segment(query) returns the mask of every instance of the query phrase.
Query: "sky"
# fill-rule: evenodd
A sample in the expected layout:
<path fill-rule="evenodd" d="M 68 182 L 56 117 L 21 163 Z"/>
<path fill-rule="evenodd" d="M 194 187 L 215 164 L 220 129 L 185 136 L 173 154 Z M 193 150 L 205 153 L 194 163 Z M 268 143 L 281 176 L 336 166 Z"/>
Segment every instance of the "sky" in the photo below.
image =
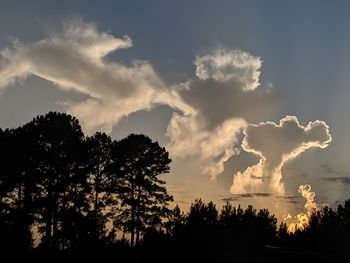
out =
<path fill-rule="evenodd" d="M 258 208 L 267 207 L 280 217 L 287 212 L 303 209 L 304 203 L 298 192 L 299 185 L 310 184 L 319 204 L 335 205 L 350 197 L 350 169 L 348 160 L 350 127 L 348 99 L 350 95 L 350 18 L 348 14 L 350 3 L 345 1 L 166 1 L 14 1 L 0 0 L 0 128 L 16 127 L 30 121 L 34 116 L 51 111 L 66 112 L 78 117 L 86 135 L 100 130 L 108 133 L 114 139 L 120 139 L 131 133 L 144 133 L 167 148 L 172 158 L 171 173 L 163 176 L 177 203 L 186 210 L 195 198 L 214 201 L 219 207 L 227 200 L 244 205 L 252 204 Z"/>

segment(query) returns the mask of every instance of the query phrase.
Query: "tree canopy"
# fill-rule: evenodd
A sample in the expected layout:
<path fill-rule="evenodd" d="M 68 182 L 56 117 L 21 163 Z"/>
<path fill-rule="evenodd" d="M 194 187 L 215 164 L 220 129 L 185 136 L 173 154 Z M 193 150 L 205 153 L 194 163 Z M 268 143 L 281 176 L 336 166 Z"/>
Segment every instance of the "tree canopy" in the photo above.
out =
<path fill-rule="evenodd" d="M 20 127 L 8 129 L 0 129 L 0 259 L 18 262 L 31 260 L 60 261 L 74 258 L 81 260 L 119 258 L 131 261 L 164 260 L 171 256 L 171 260 L 181 260 L 185 257 L 195 260 L 229 260 L 233 258 L 250 262 L 275 259 L 279 261 L 321 260 L 332 261 L 347 255 L 347 240 L 350 234 L 350 199 L 335 208 L 324 207 L 313 214 L 306 229 L 292 234 L 288 233 L 286 224 L 282 223 L 277 227 L 277 218 L 266 209 L 255 210 L 252 205 L 244 209 L 240 206 L 236 207 L 226 202 L 220 210 L 214 202 L 205 202 L 201 199 L 195 199 L 187 213 L 173 203 L 173 198 L 167 191 L 163 175 L 169 173 L 171 160 L 166 149 L 145 135 L 131 134 L 122 140 L 114 140 L 105 133 L 97 132 L 90 136 L 85 136 L 77 119 L 67 114 L 55 112 L 50 112 L 44 115 L 38 116 L 28 123 Z"/>
<path fill-rule="evenodd" d="M 66 113 L 50 112 L 44 115 L 35 117 L 32 121 L 18 128 L 0 130 L 0 158 L 1 162 L 0 181 L 0 213 L 1 247 L 7 255 L 18 251 L 27 252 L 34 248 L 34 241 L 43 249 L 52 253 L 60 251 L 77 251 L 82 244 L 101 242 L 107 238 L 107 234 L 119 232 L 130 233 L 133 240 L 136 230 L 137 244 L 148 226 L 162 226 L 164 218 L 170 210 L 166 208 L 173 197 L 167 193 L 164 183 L 159 177 L 162 173 L 168 173 L 170 160 L 168 152 L 156 142 L 144 135 L 131 135 L 120 141 L 112 140 L 108 135 L 98 132 L 91 136 L 84 136 L 78 120 Z M 113 242 L 116 236 L 111 236 Z"/>

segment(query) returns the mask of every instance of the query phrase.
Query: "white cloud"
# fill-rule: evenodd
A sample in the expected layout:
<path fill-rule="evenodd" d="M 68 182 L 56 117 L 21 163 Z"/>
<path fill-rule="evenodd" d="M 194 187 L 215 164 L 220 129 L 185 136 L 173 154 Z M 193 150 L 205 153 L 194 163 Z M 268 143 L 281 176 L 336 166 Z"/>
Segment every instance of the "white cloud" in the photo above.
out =
<path fill-rule="evenodd" d="M 80 18 L 64 23 L 62 32 L 54 33 L 46 38 L 33 43 L 14 42 L 12 47 L 1 51 L 0 62 L 0 89 L 8 86 L 17 79 L 35 75 L 54 83 L 60 89 L 77 91 L 90 97 L 84 101 L 72 103 L 65 102 L 68 112 L 79 118 L 85 132 L 90 133 L 99 130 L 109 132 L 117 125 L 121 118 L 137 111 L 150 110 L 160 104 L 168 105 L 176 110 L 169 124 L 168 133 L 170 140 L 168 147 L 173 157 L 197 156 L 201 161 L 204 172 L 214 177 L 223 171 L 223 163 L 239 151 L 236 146 L 238 135 L 248 122 L 260 116 L 273 108 L 277 99 L 276 94 L 259 88 L 259 82 L 261 59 L 243 51 L 218 49 L 208 54 L 196 57 L 195 61 L 197 77 L 179 85 L 168 86 L 162 80 L 149 62 L 136 60 L 127 65 L 114 61 L 105 60 L 105 56 L 113 52 L 132 46 L 132 40 L 127 36 L 118 39 L 109 33 L 99 32 L 95 24 L 83 22 Z"/>
<path fill-rule="evenodd" d="M 280 195 L 284 195 L 284 185 L 281 171 L 285 163 L 295 158 L 308 149 L 313 148 L 326 148 L 332 139 L 329 132 L 329 128 L 325 122 L 317 120 L 309 123 L 306 127 L 299 124 L 298 119 L 294 116 L 287 116 L 280 120 L 279 124 L 268 122 L 261 123 L 257 125 L 251 124 L 244 131 L 245 136 L 241 146 L 245 151 L 255 153 L 261 158 L 257 164 L 247 168 L 243 173 L 239 172 L 234 175 L 233 182 L 231 189 L 231 193 L 237 194 L 251 192 L 272 192 Z"/>
<path fill-rule="evenodd" d="M 151 109 L 156 104 L 168 104 L 176 108 L 180 106 L 184 112 L 191 109 L 180 101 L 176 93 L 170 89 L 165 90 L 163 81 L 158 76 L 151 64 L 146 61 L 134 61 L 129 65 L 125 65 L 115 62 L 108 62 L 103 59 L 109 53 L 132 46 L 132 40 L 127 36 L 117 38 L 107 33 L 98 32 L 96 26 L 91 23 L 86 23 L 80 19 L 75 19 L 64 24 L 63 32 L 54 34 L 47 38 L 33 43 L 25 44 L 17 42 L 10 48 L 1 51 L 0 63 L 0 87 L 6 87 L 18 78 L 24 78 L 30 75 L 35 75 L 52 82 L 61 89 L 68 90 L 74 90 L 90 96 L 88 100 L 75 104 L 69 104 L 67 111 L 81 119 L 85 131 L 90 132 L 98 129 L 110 132 L 113 126 L 117 124 L 120 119 L 136 111 Z"/>
<path fill-rule="evenodd" d="M 213 178 L 223 172 L 224 162 L 239 152 L 236 147 L 238 135 L 246 124 L 246 123 L 243 119 L 235 118 L 226 121 L 212 130 L 206 130 L 198 116 L 184 116 L 174 113 L 172 118 L 168 127 L 168 135 L 171 140 L 167 148 L 171 152 L 172 156 L 183 158 L 197 155 L 202 164 L 202 171 Z"/>
<path fill-rule="evenodd" d="M 237 145 L 238 135 L 249 121 L 264 114 L 275 106 L 277 95 L 273 92 L 269 93 L 258 88 L 261 63 L 261 59 L 246 52 L 235 50 L 231 51 L 220 49 L 203 56 L 197 56 L 195 62 L 197 79 L 190 80 L 179 90 L 179 94 L 183 101 L 194 109 L 194 113 L 186 115 L 174 114 L 168 128 L 168 134 L 171 139 L 169 149 L 172 155 L 177 157 L 198 156 L 202 161 L 203 172 L 210 174 L 212 178 L 223 172 L 224 162 L 239 152 Z"/>
<path fill-rule="evenodd" d="M 259 82 L 260 70 L 262 63 L 261 59 L 250 54 L 250 53 L 237 50 L 230 50 L 218 49 L 210 54 L 202 56 L 197 56 L 195 61 L 196 69 L 196 75 L 199 79 L 204 80 L 212 79 L 219 82 L 227 82 L 233 80 L 238 82 L 242 85 L 242 89 L 246 91 L 256 89 L 260 84 Z"/>

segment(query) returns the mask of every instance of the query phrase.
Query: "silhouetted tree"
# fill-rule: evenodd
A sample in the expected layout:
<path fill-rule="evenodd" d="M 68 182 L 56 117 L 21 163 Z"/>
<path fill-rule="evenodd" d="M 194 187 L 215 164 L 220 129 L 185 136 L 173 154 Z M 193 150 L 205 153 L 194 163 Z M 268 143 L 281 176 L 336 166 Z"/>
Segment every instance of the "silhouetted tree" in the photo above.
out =
<path fill-rule="evenodd" d="M 77 119 L 67 114 L 52 112 L 36 118 L 19 128 L 0 130 L 0 257 L 13 262 L 24 260 L 37 261 L 41 259 L 63 261 L 74 257 L 87 261 L 94 255 L 101 261 L 115 256 L 120 259 L 139 260 L 154 260 L 154 248 L 158 249 L 159 258 L 163 258 L 173 252 L 178 251 L 171 256 L 181 260 L 185 255 L 197 261 L 211 259 L 221 261 L 234 258 L 249 261 L 276 259 L 285 259 L 285 250 L 266 246 L 272 244 L 288 249 L 289 260 L 299 259 L 335 261 L 337 256 L 343 257 L 347 256 L 347 244 L 350 234 L 350 198 L 335 209 L 325 206 L 313 213 L 305 230 L 289 235 L 286 223 L 281 223 L 277 231 L 275 216 L 266 209 L 257 210 L 250 206 L 244 210 L 241 206 L 233 207 L 228 201 L 219 212 L 213 202 L 205 203 L 200 199 L 195 200 L 186 214 L 177 206 L 170 211 L 167 204 L 173 200 L 165 188 L 165 181 L 160 179 L 160 175 L 169 172 L 170 159 L 167 151 L 145 135 L 131 135 L 117 143 L 104 133 L 96 133 L 90 137 L 85 137 Z M 38 231 L 42 235 L 41 242 L 38 248 L 33 247 L 33 234 Z M 106 229 L 106 223 L 113 219 L 113 229 Z M 122 239 L 116 240 L 116 233 L 122 229 L 123 233 Z M 125 238 L 124 233 L 130 233 L 130 242 Z"/>
<path fill-rule="evenodd" d="M 20 252 L 28 245 L 26 241 L 27 237 L 27 233 L 22 233 L 24 226 L 19 224 L 21 223 L 20 216 L 22 209 L 21 202 L 22 204 L 22 194 L 20 183 L 20 167 L 22 166 L 17 163 L 21 161 L 18 157 L 21 153 L 13 146 L 19 146 L 14 144 L 16 131 L 13 129 L 0 130 L 0 158 L 1 162 L 0 179 L 0 249 L 2 254 L 10 255 L 16 252 L 11 250 L 17 245 L 16 250 Z"/>
<path fill-rule="evenodd" d="M 165 227 L 168 235 L 172 236 L 170 237 L 175 237 L 180 233 L 183 231 L 187 219 L 183 211 L 182 212 L 180 208 L 177 204 L 172 211 L 171 209 L 171 211 L 168 216 L 167 221 L 165 224 Z"/>
<path fill-rule="evenodd" d="M 275 243 L 276 240 L 277 220 L 275 216 L 270 214 L 270 212 L 266 209 L 260 209 L 258 213 L 256 218 L 257 222 L 257 232 L 255 233 L 260 239 L 261 244 L 263 245 Z"/>
<path fill-rule="evenodd" d="M 29 134 L 31 138 L 36 144 L 35 153 L 33 157 L 37 163 L 37 174 L 36 183 L 40 190 L 35 206 L 37 207 L 40 221 L 43 225 L 38 229 L 44 233 L 44 243 L 48 246 L 57 249 L 66 249 L 77 244 L 77 241 L 85 231 L 80 231 L 80 227 L 84 225 L 82 222 L 83 218 L 82 212 L 88 210 L 88 204 L 86 200 L 86 193 L 90 191 L 87 183 L 86 154 L 84 146 L 84 137 L 81 128 L 77 119 L 71 116 L 61 113 L 51 112 L 45 115 L 37 117 L 31 122 L 26 125 L 30 130 Z"/>
<path fill-rule="evenodd" d="M 347 199 L 344 203 L 344 205 L 338 205 L 337 212 L 340 220 L 345 227 L 350 228 L 350 199 Z"/>
<path fill-rule="evenodd" d="M 200 248 L 209 249 L 210 247 L 217 248 L 218 243 L 212 241 L 216 240 L 218 211 L 214 203 L 210 201 L 208 204 L 204 203 L 201 199 L 196 199 L 191 205 L 190 210 L 187 216 L 185 232 L 182 236 L 182 241 L 189 247 L 196 248 L 196 249 Z"/>
<path fill-rule="evenodd" d="M 215 224 L 218 216 L 218 212 L 214 203 L 210 201 L 207 205 L 200 199 L 196 199 L 191 205 L 189 213 L 187 219 L 189 225 L 211 225 Z"/>
<path fill-rule="evenodd" d="M 106 235 L 106 230 L 105 226 L 108 220 L 107 215 L 108 206 L 109 207 L 113 205 L 113 196 L 111 196 L 110 185 L 110 175 L 107 169 L 111 162 L 112 139 L 104 133 L 97 132 L 92 136 L 87 138 L 86 141 L 88 155 L 89 177 L 89 181 L 92 190 L 91 193 L 90 204 L 92 208 L 92 219 L 94 223 L 93 230 L 95 238 L 100 239 Z"/>
<path fill-rule="evenodd" d="M 281 222 L 278 228 L 277 232 L 278 244 L 285 247 L 288 242 L 290 237 L 287 230 L 288 230 L 287 225 L 286 223 L 282 222 Z"/>
<path fill-rule="evenodd" d="M 219 215 L 218 222 L 220 229 L 221 240 L 221 245 L 223 249 L 223 250 L 228 251 L 232 250 L 232 246 L 234 246 L 237 242 L 238 237 L 238 233 L 237 228 L 239 228 L 242 223 L 242 218 L 239 216 L 243 215 L 243 210 L 241 210 L 240 205 L 237 210 L 237 208 L 232 206 L 231 202 L 226 202 L 224 206 L 223 206 Z"/>
<path fill-rule="evenodd" d="M 7 242 L 12 239 L 16 244 L 17 250 L 24 254 L 32 245 L 32 227 L 35 221 L 35 208 L 33 200 L 35 191 L 37 190 L 35 180 L 36 168 L 36 164 L 33 157 L 35 150 L 35 146 L 29 135 L 27 126 L 23 126 L 15 129 L 8 129 L 3 132 L 3 140 L 1 149 L 2 155 L 1 159 L 2 163 L 2 175 L 1 206 L 6 209 L 0 213 L 5 213 L 7 220 L 7 228 L 11 233 L 11 237 L 7 238 Z"/>
<path fill-rule="evenodd" d="M 135 246 L 135 234 L 136 236 L 136 245 L 139 245 L 140 239 L 140 234 L 148 227 L 159 227 L 162 223 L 162 218 L 166 217 L 169 212 L 167 207 L 168 203 L 173 200 L 172 196 L 168 194 L 166 188 L 164 187 L 165 181 L 158 178 L 160 174 L 168 173 L 171 160 L 167 151 L 156 142 L 152 142 L 152 140 L 144 135 L 135 135 L 133 134 L 115 144 L 113 148 L 113 162 L 110 169 L 117 175 L 115 182 L 111 181 L 111 183 L 118 187 L 118 194 L 121 200 L 122 211 L 119 215 L 115 217 L 114 223 L 116 227 L 121 226 L 123 230 L 131 233 L 131 246 Z"/>

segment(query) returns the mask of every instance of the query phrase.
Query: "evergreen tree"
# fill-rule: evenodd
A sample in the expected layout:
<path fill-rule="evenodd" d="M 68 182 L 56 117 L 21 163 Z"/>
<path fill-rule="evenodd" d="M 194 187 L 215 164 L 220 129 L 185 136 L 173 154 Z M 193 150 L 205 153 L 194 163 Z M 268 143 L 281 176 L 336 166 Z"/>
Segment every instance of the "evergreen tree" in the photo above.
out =
<path fill-rule="evenodd" d="M 167 151 L 156 142 L 154 142 L 148 137 L 144 135 L 135 135 L 133 134 L 115 144 L 113 148 L 113 162 L 110 169 L 116 174 L 115 180 L 110 182 L 118 187 L 118 191 L 121 201 L 122 211 L 119 215 L 115 217 L 115 226 L 121 226 L 124 232 L 130 232 L 131 238 L 131 246 L 139 245 L 140 241 L 140 236 L 147 227 L 158 227 L 162 225 L 162 218 L 166 217 L 169 212 L 167 207 L 168 203 L 173 200 L 172 196 L 168 194 L 166 188 L 164 187 L 165 181 L 159 179 L 159 175 L 170 172 L 169 164 L 171 160 Z"/>
<path fill-rule="evenodd" d="M 30 130 L 29 135 L 36 145 L 35 149 L 32 149 L 32 154 L 37 166 L 36 173 L 36 184 L 40 191 L 36 196 L 35 206 L 37 210 L 39 222 L 41 226 L 39 229 L 44 235 L 44 243 L 51 248 L 58 249 L 65 249 L 73 247 L 77 244 L 77 240 L 81 238 L 84 231 L 80 231 L 80 227 L 84 225 L 82 221 L 85 220 L 82 213 L 88 209 L 88 204 L 86 198 L 86 193 L 90 191 L 87 182 L 86 152 L 84 146 L 84 137 L 81 128 L 77 119 L 69 115 L 55 112 L 51 112 L 43 116 L 39 116 L 25 126 Z"/>
<path fill-rule="evenodd" d="M 108 186 L 110 177 L 107 169 L 111 162 L 112 139 L 104 133 L 97 132 L 93 136 L 86 138 L 86 143 L 88 155 L 89 177 L 89 181 L 92 190 L 90 196 L 91 216 L 93 223 L 93 235 L 95 239 L 102 239 L 106 234 L 106 230 L 105 226 L 107 222 L 108 218 L 107 212 L 113 204 L 114 199 Z"/>

